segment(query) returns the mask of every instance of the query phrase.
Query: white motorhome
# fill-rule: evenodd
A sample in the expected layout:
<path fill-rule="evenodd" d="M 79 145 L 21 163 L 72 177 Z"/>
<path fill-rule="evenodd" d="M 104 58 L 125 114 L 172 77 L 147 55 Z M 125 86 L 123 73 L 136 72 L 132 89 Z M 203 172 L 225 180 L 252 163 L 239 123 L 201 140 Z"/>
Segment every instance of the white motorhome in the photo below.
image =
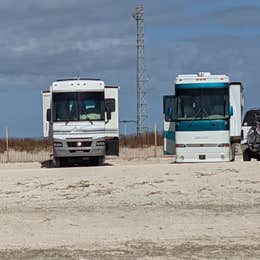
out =
<path fill-rule="evenodd" d="M 241 128 L 243 107 L 244 103 L 243 94 L 243 88 L 241 82 L 230 82 L 230 78 L 226 75 L 213 75 L 208 72 L 201 72 L 197 74 L 193 74 L 177 75 L 175 83 L 175 96 L 164 96 L 164 154 L 176 154 L 176 162 L 204 162 L 233 161 L 235 158 L 235 144 L 240 143 L 241 137 Z"/>
<path fill-rule="evenodd" d="M 54 164 L 58 167 L 69 161 L 87 160 L 97 165 L 103 165 L 105 155 L 119 155 L 119 149 L 118 92 L 119 87 L 115 86 L 106 86 L 102 80 L 95 79 L 78 78 L 80 79 L 66 79 L 58 80 L 52 83 L 49 90 L 42 92 L 43 104 L 43 136 L 52 139 L 53 143 L 53 148 Z"/>

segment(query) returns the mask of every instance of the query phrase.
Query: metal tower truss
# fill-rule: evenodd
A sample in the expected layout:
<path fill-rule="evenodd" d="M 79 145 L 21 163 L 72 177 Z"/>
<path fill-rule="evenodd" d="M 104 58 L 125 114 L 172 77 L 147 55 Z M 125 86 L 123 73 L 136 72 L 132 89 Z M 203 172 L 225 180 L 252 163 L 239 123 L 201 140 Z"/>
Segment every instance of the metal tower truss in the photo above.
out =
<path fill-rule="evenodd" d="M 146 101 L 148 81 L 145 62 L 144 43 L 144 10 L 143 5 L 137 5 L 133 17 L 136 20 L 137 26 L 137 75 L 136 73 L 137 89 L 137 135 L 139 135 L 147 131 L 148 131 L 148 122 L 147 103 Z"/>

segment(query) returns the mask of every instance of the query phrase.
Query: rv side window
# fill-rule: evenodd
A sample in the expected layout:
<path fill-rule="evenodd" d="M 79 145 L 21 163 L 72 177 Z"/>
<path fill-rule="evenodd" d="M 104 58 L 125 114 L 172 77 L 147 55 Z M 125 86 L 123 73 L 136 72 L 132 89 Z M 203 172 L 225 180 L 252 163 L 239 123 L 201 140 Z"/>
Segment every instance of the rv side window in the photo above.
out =
<path fill-rule="evenodd" d="M 114 112 L 115 112 L 115 99 L 111 99 L 113 98 L 109 99 L 106 99 L 105 102 L 105 111 L 107 116 L 107 120 L 110 120 L 111 118 L 111 113 Z"/>
<path fill-rule="evenodd" d="M 105 102 L 105 107 L 106 111 L 109 110 L 112 112 L 115 112 L 115 99 L 109 98 L 111 99 L 106 99 Z"/>
<path fill-rule="evenodd" d="M 175 96 L 164 96 L 164 107 L 165 121 L 168 122 L 173 122 L 175 119 Z"/>

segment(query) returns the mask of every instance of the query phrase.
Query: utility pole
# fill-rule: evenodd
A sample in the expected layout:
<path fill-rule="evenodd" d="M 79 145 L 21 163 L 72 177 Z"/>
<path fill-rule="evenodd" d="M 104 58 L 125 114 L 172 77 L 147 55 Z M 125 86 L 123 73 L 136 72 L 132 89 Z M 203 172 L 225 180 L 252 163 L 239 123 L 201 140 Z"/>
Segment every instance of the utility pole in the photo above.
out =
<path fill-rule="evenodd" d="M 10 161 L 10 157 L 9 142 L 9 129 L 10 128 L 6 127 L 5 132 L 6 149 L 6 161 L 7 163 Z"/>
<path fill-rule="evenodd" d="M 137 125 L 136 131 L 138 136 L 139 135 L 147 131 L 148 131 L 148 122 L 147 105 L 146 101 L 147 89 L 148 80 L 147 75 L 145 63 L 144 46 L 144 10 L 143 5 L 137 5 L 133 17 L 136 21 L 137 25 L 137 68 L 136 76 L 137 92 L 137 113 L 136 117 Z"/>

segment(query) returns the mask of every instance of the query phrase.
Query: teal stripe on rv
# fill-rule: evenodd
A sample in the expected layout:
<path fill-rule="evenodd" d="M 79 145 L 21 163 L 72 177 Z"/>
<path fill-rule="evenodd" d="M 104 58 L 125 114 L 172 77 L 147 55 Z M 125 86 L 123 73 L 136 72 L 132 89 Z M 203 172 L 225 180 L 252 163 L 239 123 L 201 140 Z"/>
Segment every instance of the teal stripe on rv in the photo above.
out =
<path fill-rule="evenodd" d="M 175 87 L 177 89 L 191 89 L 208 88 L 224 88 L 229 87 L 229 84 L 227 83 L 187 83 L 183 84 L 176 84 Z"/>
<path fill-rule="evenodd" d="M 164 131 L 164 138 L 174 141 L 175 141 L 175 132 L 171 131 Z"/>
<path fill-rule="evenodd" d="M 164 155 L 173 155 L 174 153 L 173 152 L 169 152 L 164 150 L 163 154 L 164 152 Z"/>
<path fill-rule="evenodd" d="M 196 120 L 182 121 L 178 121 L 176 124 L 176 131 L 218 131 L 229 130 L 229 123 L 228 121 L 223 119 L 224 120 Z"/>

